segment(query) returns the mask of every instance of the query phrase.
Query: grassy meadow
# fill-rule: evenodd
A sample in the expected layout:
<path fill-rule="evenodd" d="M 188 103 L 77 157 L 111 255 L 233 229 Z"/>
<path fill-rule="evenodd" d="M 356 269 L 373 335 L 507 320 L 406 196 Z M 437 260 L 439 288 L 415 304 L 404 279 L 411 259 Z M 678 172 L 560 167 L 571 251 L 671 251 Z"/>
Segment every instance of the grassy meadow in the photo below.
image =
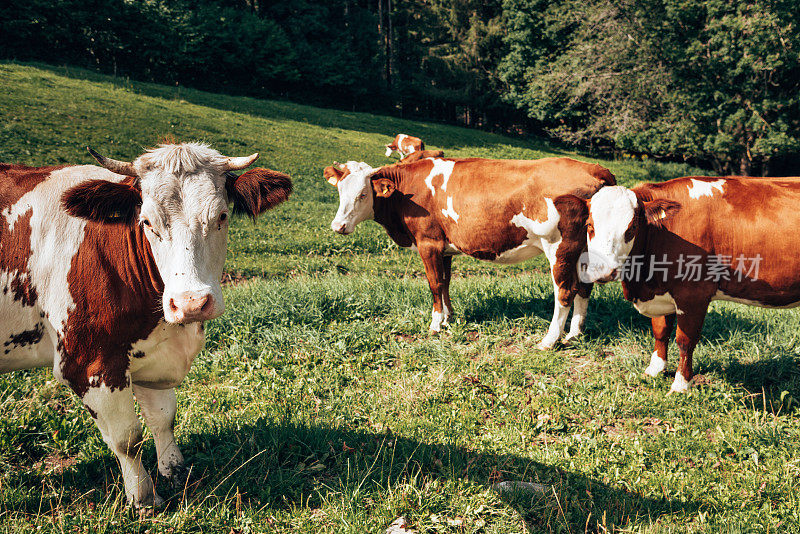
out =
<path fill-rule="evenodd" d="M 515 139 L 462 128 L 140 83 L 65 67 L 0 63 L 0 161 L 30 164 L 93 163 L 84 146 L 118 159 L 132 158 L 167 134 L 182 140 L 205 140 L 229 156 L 261 152 L 258 164 L 290 173 L 296 188 L 291 200 L 254 222 L 235 218 L 230 235 L 226 315 L 208 324 L 208 342 L 178 393 L 177 439 L 192 469 L 189 485 L 176 492 L 159 482 L 160 495 L 170 499 L 166 508 L 142 515 L 126 507 L 117 464 L 81 403 L 45 369 L 0 375 L 0 533 L 33 532 L 84 533 L 383 533 L 396 517 L 405 516 L 416 533 L 619 532 L 800 532 L 800 315 L 795 311 L 771 311 L 725 303 L 713 304 L 694 358 L 699 385 L 687 396 L 666 396 L 672 378 L 646 379 L 641 375 L 652 350 L 648 321 L 623 300 L 617 284 L 595 288 L 584 337 L 572 346 L 544 352 L 533 349 L 547 328 L 552 311 L 552 291 L 543 258 L 510 268 L 457 257 L 452 292 L 456 318 L 445 334 L 429 338 L 430 298 L 419 257 L 394 245 L 376 223 L 363 222 L 352 236 L 336 236 L 328 226 L 338 203 L 336 191 L 321 178 L 321 169 L 333 161 L 362 160 L 376 166 L 387 162 L 382 147 L 398 131 L 417 135 L 448 155 L 530 159 L 563 154 L 601 162 L 625 185 L 699 172 L 686 166 L 631 159 L 609 161 L 564 151 L 543 141 Z M 537 482 L 536 491 L 498 494 L 492 485 L 502 481 Z M 155 472 L 155 449 L 150 439 L 145 446 L 145 465 Z M 677 351 L 673 345 L 668 369 L 674 371 Z"/>

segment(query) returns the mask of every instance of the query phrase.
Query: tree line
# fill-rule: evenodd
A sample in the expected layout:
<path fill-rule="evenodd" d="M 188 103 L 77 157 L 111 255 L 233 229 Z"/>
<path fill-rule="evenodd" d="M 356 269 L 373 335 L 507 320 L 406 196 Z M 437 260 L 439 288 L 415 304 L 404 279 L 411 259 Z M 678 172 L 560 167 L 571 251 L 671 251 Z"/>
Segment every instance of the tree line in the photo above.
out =
<path fill-rule="evenodd" d="M 455 123 L 494 130 L 550 135 L 566 143 L 598 150 L 623 151 L 704 165 L 724 174 L 799 174 L 800 136 L 800 11 L 792 0 L 695 0 L 281 0 L 10 0 L 0 30 L 0 57 L 73 64 L 140 79 L 187 85 L 218 92 L 285 98 L 315 104 Z"/>

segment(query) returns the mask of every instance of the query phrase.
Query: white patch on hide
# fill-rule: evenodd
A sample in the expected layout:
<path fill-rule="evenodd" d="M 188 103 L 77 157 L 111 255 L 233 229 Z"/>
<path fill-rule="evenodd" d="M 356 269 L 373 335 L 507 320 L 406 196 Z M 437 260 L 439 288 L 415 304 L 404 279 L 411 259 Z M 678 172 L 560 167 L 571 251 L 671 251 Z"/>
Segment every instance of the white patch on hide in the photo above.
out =
<path fill-rule="evenodd" d="M 176 387 L 180 384 L 188 373 L 195 357 L 203 348 L 205 339 L 202 323 L 197 322 L 184 325 L 173 325 L 161 320 L 153 331 L 146 339 L 138 341 L 131 346 L 130 355 L 139 352 L 144 353 L 144 357 L 137 358 L 131 357 L 129 370 L 131 375 L 132 382 L 153 389 L 164 389 Z"/>
<path fill-rule="evenodd" d="M 528 235 L 524 242 L 518 246 L 502 253 L 492 261 L 501 264 L 513 264 L 528 260 L 546 251 L 555 234 L 558 234 L 557 228 L 560 220 L 560 216 L 551 198 L 544 198 L 547 209 L 547 218 L 542 222 L 532 220 L 524 215 L 525 206 L 522 211 L 511 218 L 510 223 L 527 231 Z M 556 259 L 553 255 L 551 267 Z M 560 234 L 557 240 L 560 244 Z"/>
<path fill-rule="evenodd" d="M 693 179 L 690 179 L 692 184 L 688 186 L 689 196 L 694 199 L 698 199 L 704 196 L 712 197 L 714 193 L 713 189 L 717 189 L 721 193 L 723 193 L 723 185 L 725 184 L 725 180 L 721 179 L 716 181 L 711 182 Z"/>
<path fill-rule="evenodd" d="M 456 161 L 449 161 L 431 158 L 433 165 L 429 174 L 425 179 L 425 182 L 427 186 L 431 191 L 432 196 L 435 196 L 435 188 L 432 183 L 434 177 L 441 175 L 443 178 L 443 182 L 441 187 L 443 191 L 446 191 L 447 185 L 454 168 Z"/>
<path fill-rule="evenodd" d="M 675 302 L 669 292 L 667 292 L 662 295 L 657 295 L 652 299 L 647 301 L 643 301 L 636 299 L 633 302 L 634 307 L 643 315 L 650 317 L 659 317 L 667 315 L 676 314 L 678 310 Z"/>
<path fill-rule="evenodd" d="M 453 198 L 448 196 L 447 199 L 447 209 L 441 209 L 442 214 L 446 217 L 450 217 L 452 219 L 457 223 L 460 215 L 454 211 L 453 204 Z"/>

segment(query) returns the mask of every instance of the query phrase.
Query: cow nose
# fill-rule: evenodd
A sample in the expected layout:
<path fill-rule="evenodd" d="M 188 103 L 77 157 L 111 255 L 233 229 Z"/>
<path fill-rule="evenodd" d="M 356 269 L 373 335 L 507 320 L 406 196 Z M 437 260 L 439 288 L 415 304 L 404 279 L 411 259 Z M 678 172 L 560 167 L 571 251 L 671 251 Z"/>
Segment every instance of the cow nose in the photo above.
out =
<path fill-rule="evenodd" d="M 201 292 L 185 292 L 169 299 L 169 308 L 176 323 L 188 323 L 208 320 L 213 318 L 214 308 L 214 297 L 209 293 Z"/>
<path fill-rule="evenodd" d="M 618 271 L 617 269 L 613 269 L 608 275 L 604 277 L 597 280 L 597 282 L 602 283 L 607 283 L 616 280 L 618 275 Z"/>
<path fill-rule="evenodd" d="M 342 234 L 346 234 L 347 232 L 347 227 L 346 223 L 337 223 L 339 224 L 334 224 L 333 228 L 337 233 Z"/>

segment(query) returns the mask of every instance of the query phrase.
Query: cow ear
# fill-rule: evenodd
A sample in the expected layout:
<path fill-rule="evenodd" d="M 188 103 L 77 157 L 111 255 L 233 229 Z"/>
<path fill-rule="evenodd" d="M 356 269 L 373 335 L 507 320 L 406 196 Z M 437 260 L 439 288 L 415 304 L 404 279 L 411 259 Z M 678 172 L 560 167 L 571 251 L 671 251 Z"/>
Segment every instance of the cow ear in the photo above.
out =
<path fill-rule="evenodd" d="M 584 199 L 571 194 L 558 196 L 553 201 L 554 205 L 560 217 L 559 222 L 559 229 L 564 240 L 569 235 L 570 239 L 576 239 L 582 242 L 586 240 L 586 232 L 585 228 L 589 215 L 588 201 Z"/>
<path fill-rule="evenodd" d="M 678 212 L 681 207 L 681 203 L 666 199 L 656 199 L 643 202 L 644 213 L 647 223 L 653 226 L 661 228 L 663 224 Z"/>
<path fill-rule="evenodd" d="M 138 180 L 134 178 L 129 178 L 120 182 L 114 182 L 97 179 L 86 181 L 67 190 L 61 196 L 61 206 L 72 216 L 96 222 L 109 223 L 133 224 L 138 216 L 138 210 L 142 202 L 141 192 L 138 186 Z"/>
<path fill-rule="evenodd" d="M 329 183 L 334 186 L 337 186 L 339 182 L 343 179 L 344 175 L 344 171 L 336 166 L 329 166 L 324 168 L 323 172 L 323 176 L 327 181 Z"/>
<path fill-rule="evenodd" d="M 562 219 L 566 216 L 572 220 L 578 220 L 583 219 L 584 223 L 588 217 L 589 211 L 587 200 L 568 193 L 555 198 L 553 202 Z"/>
<path fill-rule="evenodd" d="M 381 197 L 386 198 L 390 197 L 396 189 L 395 183 L 391 179 L 385 178 L 376 178 L 372 180 L 373 188 L 377 196 Z"/>
<path fill-rule="evenodd" d="M 245 213 L 254 219 L 260 214 L 287 200 L 292 191 L 292 182 L 289 176 L 280 172 L 264 168 L 256 168 L 248 171 L 239 176 L 229 172 L 225 174 L 226 178 L 226 188 L 229 202 L 233 202 L 233 211 L 239 213 Z"/>

